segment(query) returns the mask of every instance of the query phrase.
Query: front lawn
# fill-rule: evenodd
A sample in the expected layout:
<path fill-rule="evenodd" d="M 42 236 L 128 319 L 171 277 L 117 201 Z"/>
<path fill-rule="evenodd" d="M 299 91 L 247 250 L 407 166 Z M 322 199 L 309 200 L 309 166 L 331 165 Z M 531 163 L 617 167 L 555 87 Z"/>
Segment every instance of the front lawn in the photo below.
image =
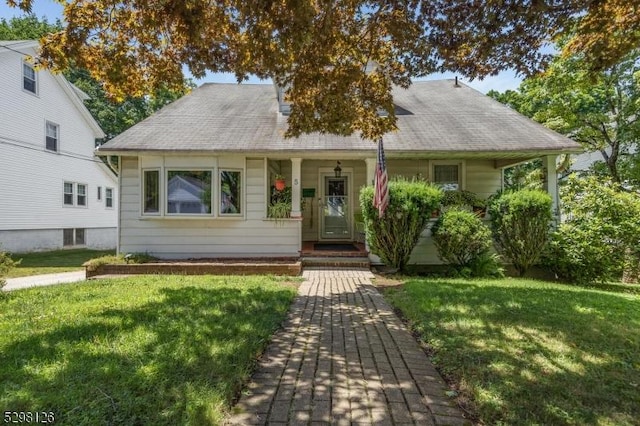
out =
<path fill-rule="evenodd" d="M 113 424 L 195 425 L 219 424 L 234 398 L 254 367 L 257 357 L 284 318 L 296 292 L 294 286 L 281 284 L 280 279 L 265 277 L 168 276 L 159 275 L 94 281 L 87 283 L 14 291 L 0 296 L 0 406 L 3 410 L 54 412 L 57 424 L 80 425 Z"/>
<path fill-rule="evenodd" d="M 387 289 L 384 294 L 409 320 L 432 349 L 434 362 L 460 389 L 462 400 L 471 396 L 474 405 L 470 406 L 484 424 L 640 425 L 640 296 L 520 279 L 477 281 L 417 278 L 408 280 L 403 287 Z"/>
<path fill-rule="evenodd" d="M 114 250 L 69 249 L 71 250 L 59 250 L 43 252 L 23 253 L 12 254 L 12 259 L 17 261 L 21 260 L 20 264 L 8 272 L 6 278 L 12 278 L 44 274 L 74 271 L 83 269 L 82 264 L 91 259 L 103 256 L 116 254 Z"/>

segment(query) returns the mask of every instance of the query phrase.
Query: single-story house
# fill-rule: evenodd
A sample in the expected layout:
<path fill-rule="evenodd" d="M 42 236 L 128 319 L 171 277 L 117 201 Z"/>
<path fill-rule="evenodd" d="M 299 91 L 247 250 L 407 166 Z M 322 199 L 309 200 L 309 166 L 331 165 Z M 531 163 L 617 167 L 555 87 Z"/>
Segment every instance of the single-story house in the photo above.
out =
<path fill-rule="evenodd" d="M 120 209 L 118 246 L 120 252 L 146 252 L 159 258 L 266 257 L 299 256 L 303 242 L 352 241 L 356 238 L 355 220 L 360 210 L 358 198 L 360 188 L 373 182 L 376 160 L 376 145 L 355 135 L 347 137 L 322 134 L 308 134 L 295 139 L 284 139 L 288 109 L 281 91 L 270 85 L 205 84 L 98 148 L 98 155 L 119 155 Z M 409 89 L 394 90 L 399 130 L 384 137 L 388 175 L 421 176 L 439 185 L 472 191 L 483 198 L 501 189 L 503 169 L 521 162 L 541 157 L 549 171 L 545 184 L 557 203 L 556 156 L 582 150 L 575 142 L 540 125 L 469 87 L 450 80 L 414 82 Z M 283 175 L 292 193 L 290 218 L 276 220 L 267 216 L 276 175 Z M 426 236 L 413 253 L 412 263 L 439 263 L 434 248 Z M 177 178 L 185 190 L 185 200 L 198 199 L 186 212 L 175 207 Z"/>

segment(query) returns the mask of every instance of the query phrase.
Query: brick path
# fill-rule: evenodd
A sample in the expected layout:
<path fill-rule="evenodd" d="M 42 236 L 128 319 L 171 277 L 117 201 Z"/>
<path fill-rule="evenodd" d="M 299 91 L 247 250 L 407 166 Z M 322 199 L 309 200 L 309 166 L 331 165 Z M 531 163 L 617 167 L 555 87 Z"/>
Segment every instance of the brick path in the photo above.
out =
<path fill-rule="evenodd" d="M 339 425 L 362 424 L 391 425 L 417 424 L 422 425 L 467 424 L 460 411 L 445 394 L 446 388 L 441 378 L 417 343 L 371 283 L 372 274 L 367 270 L 304 270 L 304 279 L 282 330 L 275 335 L 248 387 L 230 417 L 229 424 L 240 425 L 266 424 L 273 425 L 335 424 Z"/>

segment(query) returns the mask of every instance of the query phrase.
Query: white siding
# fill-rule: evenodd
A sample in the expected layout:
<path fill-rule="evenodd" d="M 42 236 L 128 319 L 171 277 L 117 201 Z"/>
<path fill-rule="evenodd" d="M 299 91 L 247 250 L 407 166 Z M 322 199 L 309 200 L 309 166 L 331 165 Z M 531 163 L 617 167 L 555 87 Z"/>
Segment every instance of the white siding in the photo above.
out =
<path fill-rule="evenodd" d="M 266 219 L 266 186 L 264 178 L 265 170 L 265 163 L 263 159 L 247 159 L 244 173 L 245 215 L 240 218 L 226 218 L 208 217 L 204 218 L 154 217 L 141 216 L 141 183 L 138 159 L 134 157 L 121 158 L 121 194 L 120 251 L 125 253 L 144 252 L 160 258 L 174 258 L 265 257 L 298 256 L 300 248 L 300 222 L 293 220 L 277 222 Z M 165 157 L 164 162 L 181 163 L 194 162 L 194 157 Z M 215 168 L 217 164 L 232 164 L 238 160 L 221 157 L 211 160 L 210 168 Z M 214 200 L 217 199 L 217 183 L 214 182 Z"/>
<path fill-rule="evenodd" d="M 106 241 L 115 242 L 117 219 L 117 179 L 100 160 L 93 156 L 96 134 L 78 107 L 64 90 L 59 80 L 46 71 L 37 71 L 38 94 L 34 95 L 22 89 L 22 55 L 11 52 L 0 53 L 0 183 L 0 230 L 9 231 L 46 230 L 50 233 L 57 229 L 58 241 L 48 248 L 62 248 L 62 228 L 87 228 L 87 246 L 93 247 L 89 240 L 90 229 L 100 230 L 101 238 L 94 238 L 97 247 L 103 247 Z M 63 185 L 65 181 L 87 185 L 87 207 L 63 207 Z M 45 150 L 45 124 L 47 120 L 59 126 L 58 153 Z M 105 191 L 106 187 L 114 189 L 114 208 L 107 209 L 105 205 Z M 33 238 L 32 249 L 42 249 L 42 242 Z M 102 187 L 102 200 L 97 199 L 97 186 Z M 8 248 L 12 242 L 0 240 L 0 244 Z M 22 241 L 21 248 L 29 247 L 29 243 Z M 33 233 L 24 233 L 26 239 Z"/>
<path fill-rule="evenodd" d="M 314 199 L 307 199 L 302 222 L 293 220 L 278 222 L 265 220 L 268 180 L 267 163 L 263 158 L 244 158 L 245 212 L 244 218 L 180 218 L 146 217 L 141 215 L 141 182 L 140 175 L 141 165 L 152 167 L 173 164 L 180 164 L 211 168 L 218 172 L 218 166 L 238 163 L 238 157 L 193 157 L 168 156 L 162 157 L 122 158 L 121 179 L 121 205 L 120 252 L 145 252 L 161 258 L 188 258 L 298 256 L 301 240 L 310 241 L 318 240 L 320 213 L 318 203 L 321 192 L 319 175 L 323 171 L 332 171 L 336 163 L 328 160 L 303 160 L 301 172 L 301 188 L 315 188 L 317 194 Z M 464 163 L 466 180 L 464 186 L 486 197 L 500 188 L 500 170 L 494 168 L 491 161 L 467 159 Z M 354 213 L 360 211 L 358 197 L 360 188 L 366 184 L 366 163 L 362 160 L 341 161 L 342 173 L 351 176 L 351 193 Z M 426 177 L 431 163 L 427 160 L 389 160 L 389 173 L 393 175 L 402 174 L 408 178 L 420 173 Z M 411 258 L 411 263 L 426 264 L 440 264 L 429 231 L 425 230 Z M 280 173 L 291 178 L 291 162 L 282 159 Z M 214 201 L 218 197 L 214 189 Z"/>

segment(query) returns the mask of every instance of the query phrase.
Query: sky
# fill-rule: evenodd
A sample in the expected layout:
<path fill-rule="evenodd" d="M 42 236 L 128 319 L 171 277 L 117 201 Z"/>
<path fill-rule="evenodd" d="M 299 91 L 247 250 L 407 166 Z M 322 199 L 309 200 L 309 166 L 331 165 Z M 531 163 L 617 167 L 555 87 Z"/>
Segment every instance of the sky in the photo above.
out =
<path fill-rule="evenodd" d="M 483 93 L 486 93 L 491 90 L 496 90 L 500 92 L 507 90 L 513 90 L 517 88 L 522 80 L 522 78 L 517 77 L 513 71 L 506 71 L 494 76 L 487 77 L 482 80 L 469 81 L 465 78 L 459 77 L 459 81 Z M 52 0 L 33 0 L 33 11 L 38 18 L 46 17 L 49 22 L 55 22 L 57 18 L 62 20 L 62 5 Z M 209 82 L 222 83 L 236 83 L 235 75 L 228 73 L 212 73 L 201 79 L 193 79 L 198 85 Z M 6 4 L 6 0 L 0 0 L 0 19 L 22 16 L 22 12 L 18 9 L 11 8 Z M 456 74 L 450 73 L 435 74 L 423 79 L 429 80 L 449 78 L 454 78 Z M 250 78 L 247 83 L 260 83 L 260 80 L 256 78 Z"/>

